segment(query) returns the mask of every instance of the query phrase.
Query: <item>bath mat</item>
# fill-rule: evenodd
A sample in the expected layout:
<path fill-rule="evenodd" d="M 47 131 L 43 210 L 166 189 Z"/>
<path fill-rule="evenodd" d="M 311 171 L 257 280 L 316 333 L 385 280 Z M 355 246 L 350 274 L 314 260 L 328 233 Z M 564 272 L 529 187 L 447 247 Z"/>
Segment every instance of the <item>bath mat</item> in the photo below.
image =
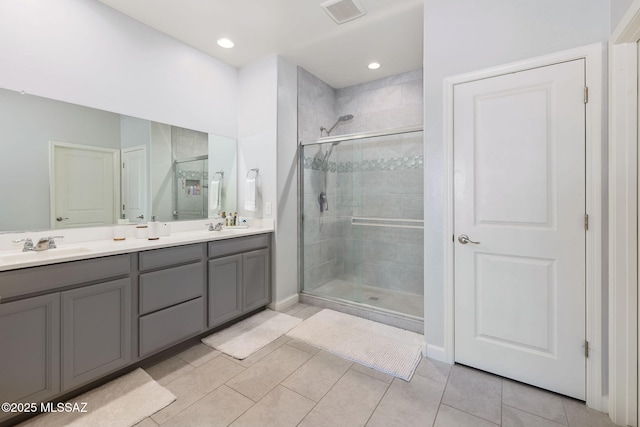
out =
<path fill-rule="evenodd" d="M 244 359 L 286 333 L 303 321 L 302 320 L 282 313 L 275 312 L 271 310 L 265 310 L 212 335 L 204 338 L 201 341 L 205 344 L 237 359 Z"/>
<path fill-rule="evenodd" d="M 421 358 L 421 352 L 423 336 L 412 332 L 331 310 L 325 309 L 310 317 L 286 335 L 303 341 L 337 355 L 404 380 L 410 380 Z"/>
<path fill-rule="evenodd" d="M 44 413 L 19 425 L 23 427 L 87 426 L 98 427 L 112 427 L 133 426 L 176 400 L 174 395 L 155 381 L 143 370 L 139 368 L 131 372 L 95 389 L 89 391 L 68 401 L 67 404 L 77 404 L 78 410 L 82 409 L 83 403 L 86 402 L 86 413 L 80 412 L 54 412 Z"/>

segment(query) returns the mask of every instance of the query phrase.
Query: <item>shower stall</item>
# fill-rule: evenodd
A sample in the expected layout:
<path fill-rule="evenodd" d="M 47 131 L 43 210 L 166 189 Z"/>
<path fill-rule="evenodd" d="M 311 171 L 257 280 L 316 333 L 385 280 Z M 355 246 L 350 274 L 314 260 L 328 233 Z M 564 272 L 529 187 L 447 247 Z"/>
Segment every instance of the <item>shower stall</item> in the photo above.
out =
<path fill-rule="evenodd" d="M 421 126 L 381 132 L 325 137 L 315 141 L 301 142 L 300 152 L 301 266 L 301 290 L 303 297 L 337 303 L 343 306 L 389 314 L 423 323 L 423 258 L 423 139 Z"/>

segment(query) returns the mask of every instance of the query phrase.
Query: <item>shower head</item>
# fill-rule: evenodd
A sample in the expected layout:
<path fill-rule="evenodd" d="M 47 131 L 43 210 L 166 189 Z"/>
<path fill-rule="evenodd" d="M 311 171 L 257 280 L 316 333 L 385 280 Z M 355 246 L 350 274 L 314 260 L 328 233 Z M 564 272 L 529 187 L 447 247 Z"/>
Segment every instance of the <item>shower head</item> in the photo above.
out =
<path fill-rule="evenodd" d="M 321 133 L 321 137 L 323 129 L 327 134 L 328 137 L 332 131 L 341 123 L 347 121 L 352 120 L 354 116 L 352 114 L 348 114 L 346 115 L 340 116 L 334 125 L 328 130 L 326 128 L 322 127 L 320 129 Z"/>

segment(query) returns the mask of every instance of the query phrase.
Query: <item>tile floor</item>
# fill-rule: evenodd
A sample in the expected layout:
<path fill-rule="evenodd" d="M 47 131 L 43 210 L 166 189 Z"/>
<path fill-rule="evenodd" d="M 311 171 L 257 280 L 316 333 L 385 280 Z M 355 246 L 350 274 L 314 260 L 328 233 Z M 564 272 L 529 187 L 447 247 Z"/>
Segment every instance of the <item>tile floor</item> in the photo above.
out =
<path fill-rule="evenodd" d="M 138 426 L 286 426 L 416 426 L 420 427 L 479 426 L 557 426 L 584 427 L 613 425 L 607 415 L 587 409 L 583 403 L 459 365 L 453 366 L 428 359 L 422 359 L 411 381 L 406 382 L 344 359 L 284 336 L 244 360 L 235 360 L 200 343 L 145 370 L 178 398 L 175 402 L 141 422 Z M 286 312 L 291 315 L 306 319 L 322 308 L 297 303 Z"/>

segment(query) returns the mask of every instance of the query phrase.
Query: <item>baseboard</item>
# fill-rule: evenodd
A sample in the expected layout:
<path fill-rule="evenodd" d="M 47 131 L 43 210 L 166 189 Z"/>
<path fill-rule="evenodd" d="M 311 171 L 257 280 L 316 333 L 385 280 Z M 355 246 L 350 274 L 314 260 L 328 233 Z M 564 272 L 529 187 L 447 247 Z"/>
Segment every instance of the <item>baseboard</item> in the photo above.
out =
<path fill-rule="evenodd" d="M 443 347 L 436 346 L 425 343 L 425 347 L 423 347 L 423 355 L 426 349 L 426 357 L 436 360 L 448 363 L 452 363 L 447 360 L 445 350 Z"/>
<path fill-rule="evenodd" d="M 281 312 L 285 310 L 299 302 L 299 294 L 296 293 L 288 297 L 281 301 L 272 302 L 271 304 L 267 305 L 267 308 L 272 309 L 270 310 Z"/>

